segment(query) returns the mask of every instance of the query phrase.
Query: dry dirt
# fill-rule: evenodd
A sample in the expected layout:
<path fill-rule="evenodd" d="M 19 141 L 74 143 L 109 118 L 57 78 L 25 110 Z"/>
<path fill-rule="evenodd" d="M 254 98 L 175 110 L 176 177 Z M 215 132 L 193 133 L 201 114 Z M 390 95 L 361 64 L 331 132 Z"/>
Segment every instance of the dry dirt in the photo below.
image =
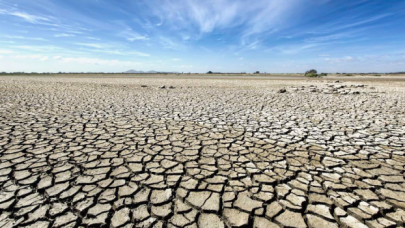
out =
<path fill-rule="evenodd" d="M 308 81 L 301 78 L 242 78 L 209 79 L 180 77 L 81 78 L 77 77 L 0 77 L 0 227 L 256 227 L 376 227 L 402 227 L 405 222 L 405 111 L 405 79 L 340 79 L 348 82 L 326 82 L 326 79 Z M 277 93 L 282 88 L 286 88 L 286 93 Z"/>

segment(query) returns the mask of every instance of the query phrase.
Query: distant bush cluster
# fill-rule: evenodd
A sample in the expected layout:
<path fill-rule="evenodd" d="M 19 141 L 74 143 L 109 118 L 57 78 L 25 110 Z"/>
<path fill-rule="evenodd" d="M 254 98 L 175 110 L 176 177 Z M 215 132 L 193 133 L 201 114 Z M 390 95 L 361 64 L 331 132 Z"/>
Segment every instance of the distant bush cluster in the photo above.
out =
<path fill-rule="evenodd" d="M 314 69 L 312 69 L 307 71 L 306 70 L 305 75 L 307 77 L 318 77 L 317 71 Z"/>
<path fill-rule="evenodd" d="M 318 77 L 327 76 L 327 73 L 322 73 L 318 74 L 317 70 L 313 69 L 306 71 L 305 74 L 306 77 Z"/>

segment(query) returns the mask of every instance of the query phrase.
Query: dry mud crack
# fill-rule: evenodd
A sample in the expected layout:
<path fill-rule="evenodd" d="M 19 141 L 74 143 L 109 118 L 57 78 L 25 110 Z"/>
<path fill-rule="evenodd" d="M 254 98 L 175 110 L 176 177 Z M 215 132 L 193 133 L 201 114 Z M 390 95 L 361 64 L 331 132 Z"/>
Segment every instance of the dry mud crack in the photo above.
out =
<path fill-rule="evenodd" d="M 359 92 L 316 93 L 332 87 L 323 81 L 296 81 L 172 79 L 120 79 L 40 78 L 8 77 L 0 80 L 0 227 L 236 227 L 371 227 L 375 228 L 402 227 L 405 222 L 404 146 L 405 142 L 405 83 L 364 82 L 365 87 L 348 82 L 340 84 Z M 281 88 L 286 88 L 286 93 L 276 93 Z M 162 84 L 173 88 L 158 89 Z"/>

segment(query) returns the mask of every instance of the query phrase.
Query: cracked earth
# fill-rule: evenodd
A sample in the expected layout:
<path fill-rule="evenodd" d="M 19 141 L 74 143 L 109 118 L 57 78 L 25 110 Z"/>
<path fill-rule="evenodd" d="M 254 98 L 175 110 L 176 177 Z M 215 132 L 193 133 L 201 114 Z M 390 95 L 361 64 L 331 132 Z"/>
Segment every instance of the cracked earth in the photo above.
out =
<path fill-rule="evenodd" d="M 323 80 L 234 80 L 111 78 L 91 78 L 1 77 L 0 82 L 0 227 L 156 227 L 323 227 L 371 227 L 375 228 L 402 227 L 405 222 L 405 185 L 404 181 L 405 151 L 405 82 L 364 81 L 364 86 L 356 86 L 359 82 L 327 82 Z M 355 92 L 317 93 L 324 88 L 343 88 L 341 84 Z M 286 93 L 278 93 L 279 88 L 286 88 Z"/>

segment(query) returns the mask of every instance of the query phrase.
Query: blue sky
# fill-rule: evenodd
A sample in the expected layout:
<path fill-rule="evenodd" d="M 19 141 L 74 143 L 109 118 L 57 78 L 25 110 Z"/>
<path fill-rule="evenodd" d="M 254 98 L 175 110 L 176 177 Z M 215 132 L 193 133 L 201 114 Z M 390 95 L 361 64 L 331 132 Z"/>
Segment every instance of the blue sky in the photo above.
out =
<path fill-rule="evenodd" d="M 0 71 L 53 72 L 63 71 L 78 72 L 102 71 L 109 72 L 122 72 L 130 69 L 189 72 L 205 72 L 209 70 L 224 72 L 252 72 L 258 70 L 262 72 L 303 72 L 313 67 L 324 72 L 384 72 L 405 71 L 405 0 L 208 0 L 34 0 L 0 0 Z"/>

